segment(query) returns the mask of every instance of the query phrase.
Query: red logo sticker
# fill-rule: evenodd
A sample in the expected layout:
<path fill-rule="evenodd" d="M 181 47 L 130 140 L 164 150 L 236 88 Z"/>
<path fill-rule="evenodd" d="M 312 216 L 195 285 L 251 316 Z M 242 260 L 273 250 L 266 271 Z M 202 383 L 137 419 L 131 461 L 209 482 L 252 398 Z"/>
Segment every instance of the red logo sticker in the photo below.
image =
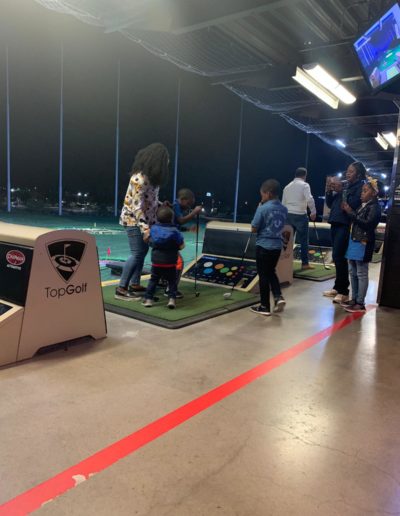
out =
<path fill-rule="evenodd" d="M 25 256 L 21 251 L 15 250 L 10 250 L 6 255 L 6 259 L 8 263 L 12 265 L 21 266 L 25 261 Z"/>

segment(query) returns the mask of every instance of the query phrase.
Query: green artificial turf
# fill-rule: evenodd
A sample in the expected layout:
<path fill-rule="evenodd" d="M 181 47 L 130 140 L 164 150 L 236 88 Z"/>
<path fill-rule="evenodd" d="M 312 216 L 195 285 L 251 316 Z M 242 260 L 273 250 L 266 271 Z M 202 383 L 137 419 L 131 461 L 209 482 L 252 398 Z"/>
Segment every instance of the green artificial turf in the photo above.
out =
<path fill-rule="evenodd" d="M 160 300 L 154 303 L 153 307 L 149 308 L 144 307 L 140 301 L 122 301 L 114 298 L 115 286 L 103 286 L 103 296 L 106 310 L 168 328 L 178 328 L 239 309 L 255 303 L 258 299 L 254 294 L 235 290 L 229 300 L 224 299 L 223 294 L 229 292 L 227 288 L 197 284 L 197 291 L 201 294 L 196 298 L 194 288 L 194 283 L 182 280 L 179 285 L 179 290 L 184 294 L 184 298 L 176 301 L 176 309 L 172 310 L 167 308 L 167 299 L 163 294 L 163 290 L 158 289 L 156 293 Z"/>
<path fill-rule="evenodd" d="M 312 269 L 301 271 L 301 262 L 297 261 L 293 261 L 293 273 L 295 278 L 310 280 L 315 281 L 323 281 L 335 278 L 336 274 L 335 267 L 334 265 L 329 264 L 330 270 L 326 270 L 322 264 L 312 263 L 311 265 L 316 268 Z"/>

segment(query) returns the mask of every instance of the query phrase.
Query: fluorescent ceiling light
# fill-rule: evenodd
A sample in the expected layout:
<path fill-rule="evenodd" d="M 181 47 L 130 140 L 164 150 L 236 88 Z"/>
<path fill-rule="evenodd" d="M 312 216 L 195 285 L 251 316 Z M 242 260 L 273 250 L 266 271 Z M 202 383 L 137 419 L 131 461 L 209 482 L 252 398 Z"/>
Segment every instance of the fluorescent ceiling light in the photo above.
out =
<path fill-rule="evenodd" d="M 375 139 L 381 146 L 384 150 L 387 150 L 389 145 L 389 144 L 385 138 L 379 133 L 377 133 L 377 135 Z"/>
<path fill-rule="evenodd" d="M 333 95 L 323 87 L 316 82 L 313 78 L 298 67 L 296 69 L 296 75 L 292 77 L 300 84 L 307 89 L 321 100 L 328 104 L 328 105 L 334 109 L 338 109 L 339 99 Z"/>
<path fill-rule="evenodd" d="M 385 179 L 387 178 L 387 174 L 386 173 L 382 173 L 381 176 L 384 180 Z"/>
<path fill-rule="evenodd" d="M 397 143 L 396 135 L 392 132 L 385 132 L 383 133 L 382 134 L 383 138 L 394 148 L 396 147 L 396 141 Z"/>
<path fill-rule="evenodd" d="M 317 83 L 321 85 L 334 95 L 345 104 L 351 104 L 356 101 L 356 97 L 348 90 L 336 79 L 326 71 L 323 67 L 318 64 L 310 64 L 308 65 L 304 65 L 303 67 L 307 74 L 311 76 Z"/>
<path fill-rule="evenodd" d="M 346 145 L 343 140 L 339 139 L 337 139 L 335 140 L 337 145 L 343 148 L 346 148 Z"/>

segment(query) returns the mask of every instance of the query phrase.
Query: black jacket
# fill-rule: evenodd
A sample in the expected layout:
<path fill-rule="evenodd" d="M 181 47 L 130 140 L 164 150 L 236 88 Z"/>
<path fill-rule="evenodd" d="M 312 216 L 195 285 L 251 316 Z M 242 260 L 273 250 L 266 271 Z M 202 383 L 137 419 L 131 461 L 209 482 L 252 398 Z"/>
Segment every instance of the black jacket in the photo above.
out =
<path fill-rule="evenodd" d="M 351 239 L 358 242 L 366 243 L 366 250 L 363 262 L 371 262 L 375 244 L 375 230 L 381 218 L 381 209 L 377 199 L 376 198 L 371 200 L 363 206 L 360 206 L 357 211 L 349 213 L 349 217 L 352 222 L 351 235 Z"/>
<path fill-rule="evenodd" d="M 326 193 L 326 202 L 331 211 L 328 220 L 329 224 L 338 224 L 350 226 L 351 220 L 346 212 L 342 210 L 341 205 L 343 201 L 343 191 L 339 193 L 329 192 Z M 361 192 L 363 184 L 362 179 L 349 185 L 345 192 L 346 201 L 355 212 L 361 204 Z"/>

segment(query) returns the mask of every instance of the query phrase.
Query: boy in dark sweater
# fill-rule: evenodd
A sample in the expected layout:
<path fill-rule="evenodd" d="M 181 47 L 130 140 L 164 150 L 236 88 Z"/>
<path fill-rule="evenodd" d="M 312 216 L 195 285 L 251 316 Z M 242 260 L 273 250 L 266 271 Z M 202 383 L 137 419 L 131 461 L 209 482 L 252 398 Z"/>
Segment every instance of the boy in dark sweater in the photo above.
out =
<path fill-rule="evenodd" d="M 151 276 L 145 293 L 143 305 L 150 308 L 153 304 L 153 299 L 156 287 L 160 279 L 165 279 L 168 283 L 168 290 L 169 300 L 167 305 L 169 309 L 174 309 L 177 289 L 177 278 L 176 267 L 179 250 L 184 249 L 184 241 L 182 236 L 177 227 L 173 224 L 174 214 L 173 210 L 166 206 L 161 206 L 157 212 L 157 223 L 150 228 L 149 243 L 152 248 L 151 259 L 152 263 Z"/>

